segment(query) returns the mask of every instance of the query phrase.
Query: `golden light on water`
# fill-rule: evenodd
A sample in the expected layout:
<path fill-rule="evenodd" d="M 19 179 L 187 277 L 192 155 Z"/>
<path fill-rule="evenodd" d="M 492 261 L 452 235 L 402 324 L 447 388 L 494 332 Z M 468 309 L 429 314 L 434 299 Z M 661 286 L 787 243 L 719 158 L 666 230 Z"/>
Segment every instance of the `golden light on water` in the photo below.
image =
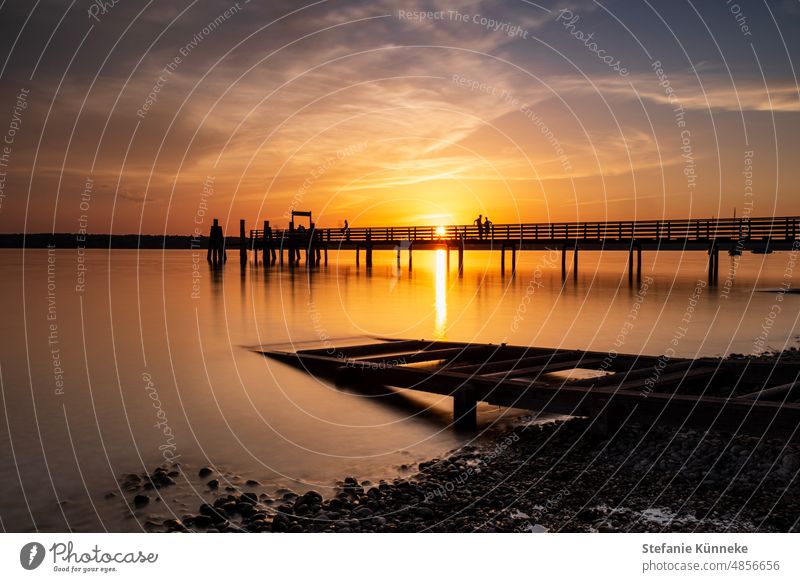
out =
<path fill-rule="evenodd" d="M 438 340 L 442 338 L 446 335 L 447 319 L 447 262 L 446 251 L 443 249 L 436 249 L 435 278 L 435 333 Z"/>

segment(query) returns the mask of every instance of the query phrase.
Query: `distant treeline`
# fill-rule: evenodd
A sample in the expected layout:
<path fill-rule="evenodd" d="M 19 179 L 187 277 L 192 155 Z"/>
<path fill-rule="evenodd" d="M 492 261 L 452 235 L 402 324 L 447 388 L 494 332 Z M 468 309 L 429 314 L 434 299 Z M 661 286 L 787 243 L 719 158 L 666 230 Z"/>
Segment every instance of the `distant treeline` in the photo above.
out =
<path fill-rule="evenodd" d="M 84 235 L 79 238 L 76 234 L 64 233 L 38 233 L 25 235 L 21 234 L 0 234 L 0 248 L 45 248 L 52 244 L 57 248 L 89 248 L 106 249 L 110 248 L 119 249 L 176 249 L 207 248 L 208 237 L 193 238 L 189 236 L 177 235 L 142 235 L 128 234 L 124 235 L 92 234 Z M 229 239 L 238 244 L 238 237 Z"/>

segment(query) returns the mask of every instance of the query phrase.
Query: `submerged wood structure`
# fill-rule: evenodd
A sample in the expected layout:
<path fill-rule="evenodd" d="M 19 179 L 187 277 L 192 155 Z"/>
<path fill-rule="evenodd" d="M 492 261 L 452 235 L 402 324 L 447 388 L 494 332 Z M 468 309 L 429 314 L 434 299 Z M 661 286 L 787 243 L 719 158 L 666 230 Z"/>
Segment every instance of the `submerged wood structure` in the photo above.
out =
<path fill-rule="evenodd" d="M 477 427 L 477 402 L 549 413 L 593 417 L 595 427 L 604 432 L 613 431 L 627 423 L 664 424 L 686 428 L 798 440 L 800 431 L 800 359 L 778 359 L 771 361 L 752 359 L 688 359 L 520 346 L 415 340 L 385 340 L 371 344 L 292 351 L 261 351 L 265 356 L 305 370 L 338 384 L 415 390 L 453 397 L 453 425 L 469 430 Z"/>
<path fill-rule="evenodd" d="M 580 250 L 628 252 L 627 270 L 629 281 L 641 278 L 642 252 L 647 251 L 705 252 L 708 257 L 708 280 L 711 285 L 718 281 L 720 251 L 736 256 L 749 252 L 762 254 L 800 249 L 800 217 L 722 218 L 643 221 L 612 221 L 512 224 L 493 224 L 486 228 L 474 225 L 337 228 L 318 228 L 312 220 L 311 211 L 292 211 L 288 229 L 275 229 L 265 220 L 262 229 L 245 230 L 244 220 L 240 221 L 240 239 L 227 241 L 228 246 L 238 246 L 245 265 L 248 250 L 253 252 L 256 263 L 261 252 L 263 263 L 284 265 L 284 256 L 289 268 L 300 265 L 305 254 L 305 264 L 310 267 L 327 263 L 329 250 L 351 250 L 355 252 L 356 265 L 361 265 L 362 252 L 366 268 L 372 267 L 374 250 L 395 250 L 399 264 L 402 251 L 407 251 L 409 269 L 414 251 L 445 249 L 449 260 L 452 250 L 457 252 L 459 273 L 463 272 L 464 253 L 471 250 L 496 251 L 501 252 L 501 269 L 505 271 L 507 254 L 510 254 L 511 272 L 515 272 L 517 253 L 526 250 L 555 250 L 561 253 L 561 280 L 567 279 L 567 255 L 572 254 L 572 274 L 577 279 Z M 308 226 L 294 223 L 297 217 L 308 219 Z"/>

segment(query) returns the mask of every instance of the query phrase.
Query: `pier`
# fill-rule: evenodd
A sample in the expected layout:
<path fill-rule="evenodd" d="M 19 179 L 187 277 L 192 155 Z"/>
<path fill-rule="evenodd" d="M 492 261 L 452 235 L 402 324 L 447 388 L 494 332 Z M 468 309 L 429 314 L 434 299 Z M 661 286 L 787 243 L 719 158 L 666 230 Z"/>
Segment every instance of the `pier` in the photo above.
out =
<path fill-rule="evenodd" d="M 292 351 L 260 350 L 264 355 L 343 386 L 363 386 L 429 392 L 453 398 L 453 427 L 469 430 L 477 428 L 477 402 L 548 413 L 590 417 L 597 432 L 606 436 L 629 422 L 650 425 L 658 424 L 793 440 L 800 440 L 800 359 L 777 355 L 774 361 L 750 359 L 681 358 L 506 345 L 438 341 L 382 339 L 372 344 Z"/>
<path fill-rule="evenodd" d="M 735 256 L 748 252 L 762 254 L 800 249 L 798 235 L 799 217 L 724 218 L 634 221 L 610 221 L 510 224 L 493 224 L 487 230 L 474 225 L 317 228 L 309 211 L 293 211 L 288 228 L 274 230 L 266 220 L 261 229 L 245 230 L 245 222 L 241 220 L 239 240 L 227 240 L 226 246 L 239 246 L 243 266 L 247 263 L 247 251 L 252 252 L 256 263 L 260 257 L 264 264 L 296 267 L 302 264 L 312 267 L 327 263 L 329 250 L 350 250 L 354 252 L 356 265 L 360 266 L 363 259 L 366 268 L 372 267 L 374 250 L 395 250 L 399 266 L 403 252 L 407 255 L 408 267 L 412 269 L 414 252 L 445 249 L 449 261 L 452 252 L 457 252 L 458 272 L 463 273 L 464 255 L 469 251 L 499 251 L 501 258 L 501 270 L 505 272 L 508 261 L 512 275 L 516 271 L 517 253 L 528 250 L 558 250 L 561 254 L 561 276 L 566 281 L 568 258 L 572 260 L 572 277 L 578 277 L 580 251 L 615 251 L 628 253 L 627 272 L 630 283 L 641 278 L 642 253 L 646 251 L 702 252 L 708 256 L 708 281 L 713 285 L 718 281 L 720 252 Z M 307 224 L 296 224 L 296 218 L 307 219 Z"/>

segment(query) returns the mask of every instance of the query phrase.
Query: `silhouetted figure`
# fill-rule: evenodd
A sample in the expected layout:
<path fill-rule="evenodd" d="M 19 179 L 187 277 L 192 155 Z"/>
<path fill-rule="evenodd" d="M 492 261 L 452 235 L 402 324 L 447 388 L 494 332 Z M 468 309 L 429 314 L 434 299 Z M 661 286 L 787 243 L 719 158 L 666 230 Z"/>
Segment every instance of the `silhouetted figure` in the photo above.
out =
<path fill-rule="evenodd" d="M 474 222 L 474 223 L 477 227 L 478 231 L 479 239 L 483 239 L 482 232 L 482 216 L 480 213 L 477 218 Z"/>
<path fill-rule="evenodd" d="M 301 257 L 301 246 L 306 248 L 306 253 L 308 253 L 308 243 L 307 230 L 304 225 L 300 224 L 296 230 L 296 235 L 298 240 L 300 244 L 295 247 L 296 257 L 296 262 L 299 264 Z M 307 263 L 308 261 L 308 254 L 307 256 Z"/>
<path fill-rule="evenodd" d="M 227 254 L 224 247 L 224 234 L 222 228 L 218 223 L 218 219 L 215 218 L 210 229 L 208 250 L 207 257 L 208 262 L 215 266 L 221 266 L 227 259 Z"/>
<path fill-rule="evenodd" d="M 346 218 L 344 221 L 344 226 L 341 231 L 345 234 L 345 240 L 349 241 L 350 239 L 350 231 L 348 221 Z"/>
<path fill-rule="evenodd" d="M 492 224 L 490 220 L 489 221 L 488 216 L 487 216 L 483 225 L 484 234 L 488 240 L 489 239 L 491 238 L 491 228 Z"/>

